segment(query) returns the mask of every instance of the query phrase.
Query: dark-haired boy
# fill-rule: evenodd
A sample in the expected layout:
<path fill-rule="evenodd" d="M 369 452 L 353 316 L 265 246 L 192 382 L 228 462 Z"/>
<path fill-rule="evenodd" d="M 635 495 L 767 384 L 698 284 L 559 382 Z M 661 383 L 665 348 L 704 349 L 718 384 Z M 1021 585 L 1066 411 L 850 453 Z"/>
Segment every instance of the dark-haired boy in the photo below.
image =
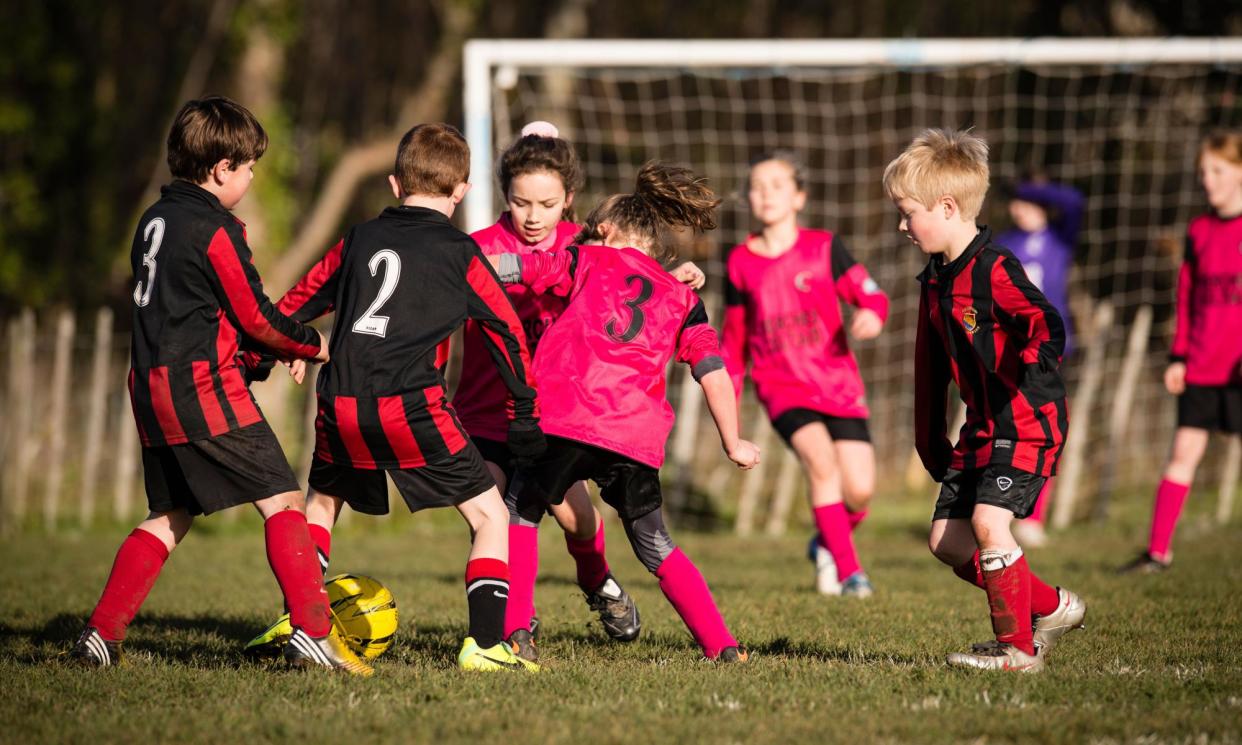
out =
<path fill-rule="evenodd" d="M 327 360 L 327 349 L 322 334 L 277 312 L 265 294 L 246 242 L 244 225 L 229 212 L 249 190 L 254 163 L 266 151 L 267 135 L 249 110 L 222 96 L 188 101 L 176 116 L 168 140 L 168 163 L 174 180 L 140 219 L 130 256 L 135 279 L 130 396 L 141 441 L 149 514 L 121 545 L 101 597 L 70 655 L 74 660 L 97 667 L 117 664 L 127 628 L 151 589 L 169 555 L 191 527 L 194 517 L 251 502 L 263 516 L 268 559 L 291 613 L 300 664 L 329 667 L 364 676 L 374 672 L 347 648 L 333 627 L 305 516 L 304 500 L 279 444 L 248 390 L 235 357 L 242 335 L 286 360 Z"/>
<path fill-rule="evenodd" d="M 448 219 L 469 188 L 469 147 L 459 132 L 447 124 L 424 124 L 411 129 L 400 142 L 390 186 L 401 205 L 385 209 L 377 218 L 353 227 L 279 303 L 281 310 L 303 321 L 336 311 L 331 361 L 319 374 L 315 454 L 309 479 L 308 520 L 325 571 L 331 547 L 331 530 L 344 504 L 367 515 L 388 513 L 387 478 L 391 478 L 411 511 L 454 505 L 469 525 L 473 539 L 465 576 L 470 630 L 457 659 L 465 670 L 539 670 L 537 665 L 517 657 L 502 637 L 509 583 L 507 510 L 480 453 L 466 435 L 446 395 L 447 386 L 436 362 L 436 346 L 469 318 L 476 320 L 510 397 L 508 444 L 516 459 L 533 458 L 544 450 L 527 345 L 521 322 L 478 245 Z"/>

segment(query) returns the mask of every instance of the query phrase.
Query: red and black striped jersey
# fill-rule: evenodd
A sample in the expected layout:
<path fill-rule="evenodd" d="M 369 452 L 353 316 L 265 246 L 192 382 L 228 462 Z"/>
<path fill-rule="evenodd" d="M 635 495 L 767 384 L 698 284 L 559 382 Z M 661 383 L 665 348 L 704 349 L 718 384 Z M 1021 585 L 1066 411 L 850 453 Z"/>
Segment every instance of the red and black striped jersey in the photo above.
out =
<path fill-rule="evenodd" d="M 507 408 L 509 420 L 538 420 L 537 402 L 526 341 L 519 317 L 477 244 L 438 211 L 420 207 L 400 206 L 386 209 L 376 218 L 352 228 L 277 305 L 295 319 L 305 321 L 335 310 L 336 318 L 330 345 L 330 361 L 318 376 L 319 414 L 316 423 L 316 455 L 328 462 L 365 469 L 409 468 L 443 461 L 466 446 L 467 438 L 446 396 L 447 387 L 436 363 L 436 347 L 469 318 L 478 322 L 485 343 L 509 393 Z"/>
<path fill-rule="evenodd" d="M 947 468 L 972 469 L 992 464 L 1005 465 L 1042 476 L 1054 476 L 1068 427 L 1066 389 L 1058 367 L 1065 343 L 1064 321 L 1027 277 L 1019 261 L 1008 250 L 991 243 L 991 231 L 984 227 L 963 254 L 949 264 L 936 255 L 920 275 L 921 293 L 916 346 L 916 447 L 927 470 L 939 481 Z M 966 418 L 955 447 L 949 443 L 946 430 L 946 390 L 950 379 L 954 380 L 966 405 Z"/>
<path fill-rule="evenodd" d="M 162 189 L 161 197 L 140 219 L 130 255 L 135 280 L 132 352 L 129 388 L 136 421 L 143 446 L 171 445 L 215 437 L 262 420 L 262 415 L 246 387 L 235 356 L 243 333 L 251 343 L 286 358 L 313 358 L 319 351 L 319 333 L 279 313 L 265 294 L 247 246 L 244 227 L 209 191 L 180 179 Z"/>

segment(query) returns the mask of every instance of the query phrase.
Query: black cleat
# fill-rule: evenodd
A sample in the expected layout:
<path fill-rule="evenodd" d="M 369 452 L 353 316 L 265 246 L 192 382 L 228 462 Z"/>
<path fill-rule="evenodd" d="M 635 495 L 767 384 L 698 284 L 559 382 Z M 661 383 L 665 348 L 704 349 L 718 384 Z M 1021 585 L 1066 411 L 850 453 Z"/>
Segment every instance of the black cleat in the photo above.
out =
<path fill-rule="evenodd" d="M 1131 561 L 1118 569 L 1118 574 L 1156 574 L 1166 570 L 1170 567 L 1170 562 L 1157 559 L 1148 552 L 1144 551 Z"/>
<path fill-rule="evenodd" d="M 609 572 L 602 584 L 593 591 L 584 594 L 590 609 L 597 612 L 607 634 L 616 641 L 629 642 L 635 640 L 639 635 L 641 628 L 639 612 L 633 600 L 624 590 Z"/>
<path fill-rule="evenodd" d="M 731 646 L 722 650 L 714 662 L 725 664 L 736 663 L 746 663 L 749 659 L 749 653 L 743 646 Z"/>
<path fill-rule="evenodd" d="M 539 655 L 533 634 L 529 631 L 524 629 L 518 629 L 511 634 L 507 641 L 512 648 L 515 655 L 530 662 L 538 662 Z"/>
<path fill-rule="evenodd" d="M 540 638 L 541 630 L 541 623 L 539 618 L 537 615 L 532 617 L 529 626 L 530 633 L 533 638 L 537 640 Z"/>
<path fill-rule="evenodd" d="M 122 658 L 121 642 L 104 640 L 95 627 L 86 627 L 69 653 L 70 660 L 82 665 L 93 667 L 104 667 L 118 665 Z"/>

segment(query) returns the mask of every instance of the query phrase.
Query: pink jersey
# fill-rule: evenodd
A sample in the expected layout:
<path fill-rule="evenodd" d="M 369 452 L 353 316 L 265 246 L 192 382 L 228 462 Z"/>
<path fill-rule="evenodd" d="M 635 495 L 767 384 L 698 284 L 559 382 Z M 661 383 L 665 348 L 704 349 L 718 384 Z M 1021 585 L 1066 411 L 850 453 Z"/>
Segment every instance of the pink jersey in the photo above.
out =
<path fill-rule="evenodd" d="M 636 249 L 587 245 L 554 252 L 536 252 L 521 257 L 521 281 L 537 293 L 549 293 L 569 299 L 563 313 L 546 333 L 533 362 L 540 388 L 541 425 L 545 433 L 593 445 L 657 468 L 663 463 L 665 443 L 673 425 L 674 413 L 666 398 L 665 370 L 672 357 L 691 366 L 695 379 L 724 367 L 716 334 L 696 293 L 666 272 L 658 262 Z"/>
<path fill-rule="evenodd" d="M 468 320 L 463 331 L 463 367 L 453 402 L 462 425 L 471 436 L 501 441 L 506 439 L 509 420 L 506 413 L 509 391 L 500 378 L 484 343 L 482 330 L 474 320 Z M 527 244 L 514 229 L 510 215 L 506 211 L 495 224 L 471 234 L 486 256 L 513 253 L 523 255 L 563 248 L 570 245 L 580 226 L 564 220 L 542 241 L 536 245 Z M 506 286 L 506 291 L 524 327 L 529 348 L 533 354 L 542 335 L 564 309 L 567 300 L 550 294 L 538 295 L 521 283 Z"/>
<path fill-rule="evenodd" d="M 1217 386 L 1242 384 L 1242 240 L 1242 216 L 1224 219 L 1210 213 L 1194 218 L 1188 227 L 1185 254 L 1178 281 L 1177 321 L 1170 357 L 1187 363 L 1186 382 L 1193 385 Z"/>
<path fill-rule="evenodd" d="M 848 345 L 839 307 L 841 299 L 856 307 L 872 310 L 886 320 L 889 300 L 861 264 L 857 263 L 831 232 L 803 229 L 793 247 L 776 258 L 760 256 L 743 243 L 732 250 L 727 263 L 726 306 L 723 334 L 725 360 L 739 396 L 748 359 L 759 399 L 773 420 L 792 408 L 805 408 L 838 417 L 865 418 L 869 414 L 857 362 Z"/>

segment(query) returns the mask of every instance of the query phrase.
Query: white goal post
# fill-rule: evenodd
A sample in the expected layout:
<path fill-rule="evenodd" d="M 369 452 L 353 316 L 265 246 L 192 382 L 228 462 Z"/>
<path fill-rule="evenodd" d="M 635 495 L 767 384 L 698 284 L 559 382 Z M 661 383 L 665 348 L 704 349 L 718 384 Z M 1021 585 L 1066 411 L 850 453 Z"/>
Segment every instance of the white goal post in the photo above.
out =
<path fill-rule="evenodd" d="M 927 68 L 986 64 L 1043 65 L 1106 64 L 1122 65 L 1242 63 L 1242 38 L 930 39 L 814 40 L 549 40 L 469 39 L 463 53 L 465 135 L 471 147 L 472 188 L 465 200 L 466 230 L 478 230 L 494 222 L 493 163 L 494 153 L 492 95 L 495 77 L 513 77 L 521 67 L 612 68 L 655 67 L 700 68 L 873 67 Z"/>

